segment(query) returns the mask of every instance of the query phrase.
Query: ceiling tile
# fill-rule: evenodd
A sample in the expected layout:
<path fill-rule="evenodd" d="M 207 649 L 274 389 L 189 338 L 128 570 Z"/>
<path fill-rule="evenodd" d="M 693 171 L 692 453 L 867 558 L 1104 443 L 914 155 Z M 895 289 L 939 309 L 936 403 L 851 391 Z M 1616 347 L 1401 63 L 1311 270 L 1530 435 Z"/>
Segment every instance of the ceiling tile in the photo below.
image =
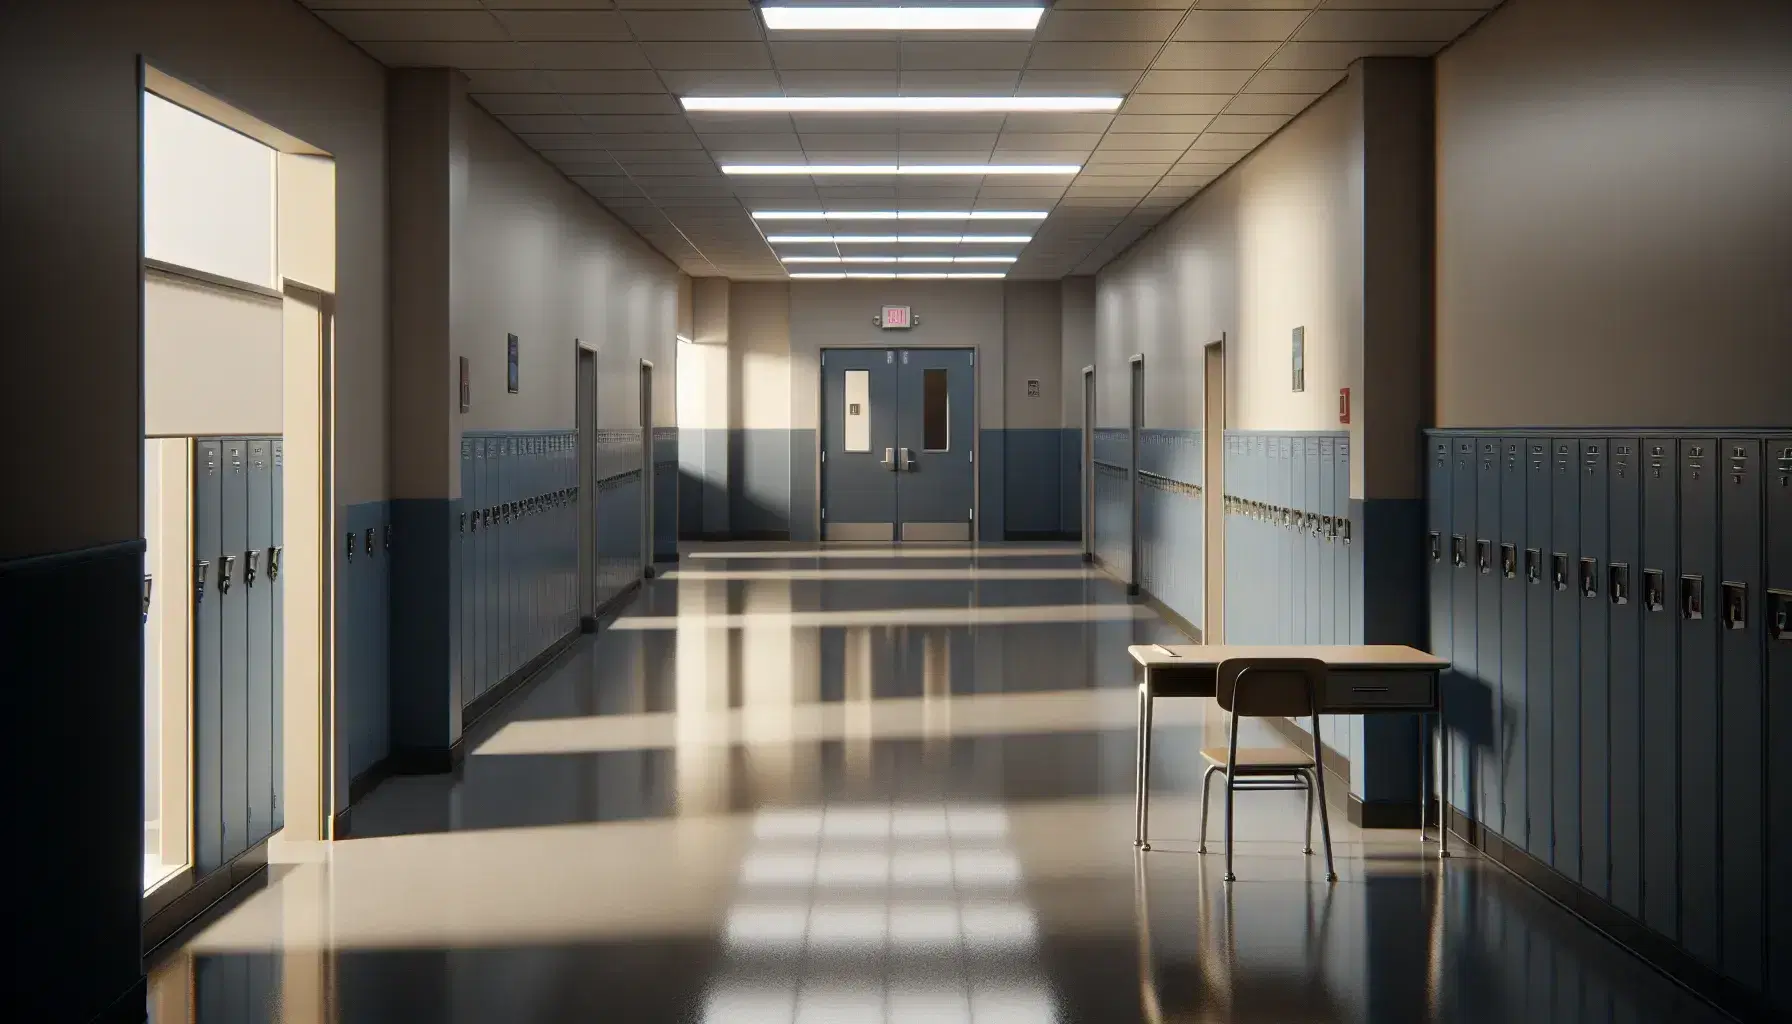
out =
<path fill-rule="evenodd" d="M 656 166 L 677 164 L 686 165 L 713 166 L 712 157 L 701 149 L 675 150 L 631 150 L 616 150 L 610 154 L 612 158 L 631 171 L 651 164 Z M 669 173 L 662 170 L 655 173 Z"/>
<path fill-rule="evenodd" d="M 1146 73 L 1138 86 L 1140 93 L 1183 93 L 1202 94 L 1233 93 L 1243 88 L 1246 82 L 1251 80 L 1251 72 L 1244 70 L 1202 71 L 1174 71 L 1154 70 Z"/>
<path fill-rule="evenodd" d="M 1180 41 L 1283 41 L 1298 27 L 1309 12 L 1303 10 L 1210 10 L 1204 4 L 1202 9 L 1191 11 L 1174 38 Z"/>
<path fill-rule="evenodd" d="M 1022 133 L 1103 132 L 1109 130 L 1114 120 L 1114 115 L 1089 113 L 1023 113 L 1007 115 L 1005 122 L 1000 126 L 1003 131 Z"/>
<path fill-rule="evenodd" d="M 1201 187 L 1213 181 L 1217 176 L 1213 174 L 1192 174 L 1182 173 L 1179 168 L 1175 173 L 1166 174 L 1160 181 L 1160 187 Z"/>
<path fill-rule="evenodd" d="M 945 71 L 904 71 L 900 73 L 899 92 L 903 95 L 957 95 L 969 93 L 994 94 L 1007 94 L 1013 92 L 1020 78 L 1020 72 L 1013 70 L 949 70 Z"/>
<path fill-rule="evenodd" d="M 613 152 L 636 150 L 701 150 L 701 144 L 694 134 L 649 133 L 645 134 L 605 134 L 592 136 L 599 147 Z"/>
<path fill-rule="evenodd" d="M 540 10 L 494 11 L 495 16 L 512 39 L 519 41 L 626 41 L 630 39 L 629 27 L 615 11 Z"/>
<path fill-rule="evenodd" d="M 905 151 L 930 150 L 940 152 L 989 150 L 994 147 L 998 138 L 998 133 L 952 133 L 902 132 L 899 136 L 899 146 Z"/>
<path fill-rule="evenodd" d="M 1161 46 L 1155 42 L 1080 42 L 1043 42 L 1035 44 L 1026 66 L 1030 70 L 1142 70 L 1150 65 Z"/>
<path fill-rule="evenodd" d="M 986 183 L 979 189 L 979 198 L 1019 200 L 1038 200 L 1053 199 L 1063 194 L 1065 189 L 1061 186 L 1019 185 L 991 184 Z"/>
<path fill-rule="evenodd" d="M 556 93 L 475 93 L 468 97 L 490 113 L 501 118 L 508 116 L 545 115 L 569 113 L 564 95 Z"/>
<path fill-rule="evenodd" d="M 1189 6 L 1189 0 L 1056 0 L 1053 10 L 1104 9 L 1159 9 L 1180 11 Z"/>
<path fill-rule="evenodd" d="M 356 43 L 379 41 L 509 41 L 504 29 L 489 12 L 478 10 L 318 10 L 316 15 Z"/>
<path fill-rule="evenodd" d="M 1269 134 L 1279 130 L 1290 120 L 1290 115 L 1241 115 L 1229 114 L 1216 117 L 1210 127 L 1210 131 L 1216 133 Z"/>
<path fill-rule="evenodd" d="M 1276 50 L 1278 44 L 1261 42 L 1176 42 L 1168 45 L 1154 67 L 1166 70 L 1253 70 L 1261 66 Z"/>
<path fill-rule="evenodd" d="M 886 96 L 894 94 L 899 86 L 899 72 L 892 69 L 851 71 L 841 70 L 796 71 L 784 70 L 778 73 L 785 94 L 789 96 L 855 95 L 869 95 Z"/>
<path fill-rule="evenodd" d="M 683 115 L 642 115 L 608 114 L 604 115 L 587 115 L 582 118 L 584 131 L 598 133 L 668 132 L 686 134 L 691 130 Z"/>
<path fill-rule="evenodd" d="M 1319 97 L 1311 94 L 1265 94 L 1247 93 L 1233 97 L 1227 109 L 1228 114 L 1239 115 L 1291 115 L 1299 113 Z"/>
<path fill-rule="evenodd" d="M 875 41 L 813 41 L 791 42 L 774 41 L 769 44 L 773 61 L 780 70 L 895 70 L 901 68 L 902 44 L 894 40 Z"/>
<path fill-rule="evenodd" d="M 1117 133 L 1163 132 L 1177 133 L 1198 133 L 1206 129 L 1213 118 L 1207 115 L 1120 115 L 1115 118 L 1111 131 Z"/>
<path fill-rule="evenodd" d="M 1119 111 L 1123 115 L 1180 115 L 1217 114 L 1235 99 L 1233 94 L 1211 94 L 1137 93 L 1127 99 Z"/>
<path fill-rule="evenodd" d="M 1210 131 L 1199 136 L 1191 148 L 1198 150 L 1224 150 L 1248 152 L 1267 139 L 1268 134 L 1221 133 Z"/>
<path fill-rule="evenodd" d="M 568 93 L 617 93 L 664 94 L 665 88 L 659 76 L 650 70 L 585 70 L 563 69 L 541 72 L 558 90 Z"/>
<path fill-rule="evenodd" d="M 736 96 L 741 95 L 776 95 L 780 87 L 776 74 L 769 70 L 692 70 L 684 71 L 662 70 L 659 76 L 666 88 L 676 95 Z"/>
<path fill-rule="evenodd" d="M 1346 69 L 1354 61 L 1365 56 L 1429 56 L 1442 46 L 1442 42 L 1423 41 L 1419 42 L 1290 42 L 1279 51 L 1269 65 L 1271 69 L 1293 70 Z"/>
<path fill-rule="evenodd" d="M 1140 72 L 1136 70 L 1030 70 L 1022 73 L 1019 85 L 1016 91 L 1016 95 L 1076 95 L 1125 96 L 1140 80 Z"/>
<path fill-rule="evenodd" d="M 1300 41 L 1449 41 L 1459 36 L 1484 15 L 1480 10 L 1323 10 L 1314 12 L 1294 37 Z"/>
<path fill-rule="evenodd" d="M 537 67 L 516 43 L 504 42 L 414 42 L 384 41 L 362 43 L 362 48 L 388 67 L 452 67 L 464 69 L 496 69 L 511 70 Z"/>
<path fill-rule="evenodd" d="M 1088 11 L 1066 10 L 1060 5 L 1046 14 L 1034 35 L 1035 41 L 1163 41 L 1174 29 L 1182 14 L 1177 10 L 1149 11 L 1140 10 Z"/>
<path fill-rule="evenodd" d="M 1026 65 L 1030 44 L 1023 42 L 976 42 L 904 41 L 902 47 L 901 66 L 903 70 L 1018 70 Z"/>
<path fill-rule="evenodd" d="M 498 120 L 515 134 L 582 133 L 589 129 L 579 116 L 562 114 L 532 114 L 530 115 L 499 115 Z"/>
<path fill-rule="evenodd" d="M 1266 69 L 1257 74 L 1243 90 L 1247 94 L 1301 93 L 1306 94 L 1323 94 L 1345 78 L 1346 73 L 1343 69 L 1331 70 L 1288 70 Z"/>
<path fill-rule="evenodd" d="M 1327 7 L 1337 9 L 1364 9 L 1387 8 L 1393 5 L 1403 9 L 1425 9 L 1488 10 L 1498 6 L 1501 0 L 1390 0 L 1330 0 Z"/>
<path fill-rule="evenodd" d="M 999 147 L 1005 150 L 1025 150 L 1088 151 L 1098 144 L 1103 137 L 1098 133 L 1043 133 L 1003 132 L 998 141 Z"/>
<path fill-rule="evenodd" d="M 1188 147 L 1198 136 L 1194 134 L 1172 133 L 1111 134 L 1105 137 L 1098 151 L 1179 151 Z"/>
<path fill-rule="evenodd" d="M 531 69 L 527 70 L 467 69 L 461 71 L 468 79 L 470 91 L 475 93 L 506 94 L 555 93 L 559 89 L 544 73 Z"/>
<path fill-rule="evenodd" d="M 935 132 L 1000 132 L 1013 115 L 998 114 L 916 113 L 905 113 L 896 116 L 895 121 L 900 131 Z"/>
<path fill-rule="evenodd" d="M 641 49 L 654 67 L 663 70 L 747 70 L 768 69 L 772 67 L 769 51 L 765 44 L 756 42 L 694 42 L 654 42 L 641 44 Z"/>
<path fill-rule="evenodd" d="M 640 46 L 631 42 L 563 42 L 531 42 L 514 44 L 515 48 L 524 54 L 532 66 L 544 69 L 592 70 L 644 69 L 650 66 Z"/>
<path fill-rule="evenodd" d="M 637 38 L 643 41 L 755 41 L 765 36 L 758 16 L 750 10 L 697 12 L 686 10 L 655 11 L 634 9 L 621 13 Z M 681 3 L 667 6 L 695 7 L 700 5 Z"/>
<path fill-rule="evenodd" d="M 796 129 L 791 115 L 778 113 L 696 112 L 683 115 L 686 122 L 700 134 L 723 133 L 738 134 L 793 133 Z"/>
<path fill-rule="evenodd" d="M 561 150 L 602 149 L 589 134 L 578 132 L 572 133 L 535 133 L 519 134 L 519 138 L 536 150 Z"/>
<path fill-rule="evenodd" d="M 799 136 L 803 149 L 811 151 L 895 151 L 899 144 L 899 136 L 893 132 L 883 133 L 804 133 Z"/>

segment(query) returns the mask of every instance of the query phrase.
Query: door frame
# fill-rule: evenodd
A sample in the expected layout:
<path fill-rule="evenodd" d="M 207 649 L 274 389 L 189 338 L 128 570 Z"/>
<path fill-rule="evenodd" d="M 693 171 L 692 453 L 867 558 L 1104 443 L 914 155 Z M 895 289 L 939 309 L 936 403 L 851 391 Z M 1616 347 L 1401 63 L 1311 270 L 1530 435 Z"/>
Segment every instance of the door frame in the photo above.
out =
<path fill-rule="evenodd" d="M 576 502 L 578 557 L 578 611 L 581 631 L 595 631 L 598 548 L 597 524 L 595 514 L 595 472 L 593 461 L 595 456 L 598 395 L 597 351 L 575 341 L 575 450 L 577 461 L 577 498 Z"/>
<path fill-rule="evenodd" d="M 639 360 L 639 404 L 641 427 L 641 481 L 642 485 L 640 546 L 640 574 L 642 579 L 654 578 L 654 535 L 655 495 L 653 437 L 653 403 L 654 363 L 644 358 Z"/>
<path fill-rule="evenodd" d="M 1082 561 L 1093 564 L 1095 557 L 1095 487 L 1093 466 L 1096 401 L 1096 367 L 1090 364 L 1082 369 L 1083 405 L 1083 417 L 1081 433 L 1080 490 L 1082 538 Z"/>
<path fill-rule="evenodd" d="M 980 449 L 982 389 L 979 384 L 981 346 L 976 344 L 928 345 L 831 345 L 819 347 L 816 368 L 816 424 L 813 449 L 814 481 L 816 499 L 812 519 L 812 524 L 817 543 L 825 543 L 822 514 L 826 499 L 823 466 L 825 398 L 826 375 L 822 371 L 827 353 L 831 351 L 883 351 L 924 350 L 967 351 L 971 353 L 973 400 L 973 420 L 971 425 L 973 502 L 969 545 L 977 545 L 982 513 L 981 476 L 982 458 Z M 900 523 L 893 523 L 893 544 L 902 545 Z M 939 542 L 913 542 L 917 544 Z"/>
<path fill-rule="evenodd" d="M 1203 350 L 1203 487 L 1204 535 L 1203 540 L 1204 570 L 1202 640 L 1209 644 L 1223 643 L 1225 586 L 1225 496 L 1227 484 L 1225 476 L 1226 376 L 1226 334 L 1222 332 L 1219 339 L 1206 343 Z"/>
<path fill-rule="evenodd" d="M 1128 595 L 1137 595 L 1141 592 L 1142 560 L 1140 549 L 1140 527 L 1141 513 L 1139 468 L 1141 436 L 1144 419 L 1144 353 L 1137 353 L 1129 358 L 1129 463 L 1128 470 L 1129 492 L 1129 562 L 1126 588 Z"/>

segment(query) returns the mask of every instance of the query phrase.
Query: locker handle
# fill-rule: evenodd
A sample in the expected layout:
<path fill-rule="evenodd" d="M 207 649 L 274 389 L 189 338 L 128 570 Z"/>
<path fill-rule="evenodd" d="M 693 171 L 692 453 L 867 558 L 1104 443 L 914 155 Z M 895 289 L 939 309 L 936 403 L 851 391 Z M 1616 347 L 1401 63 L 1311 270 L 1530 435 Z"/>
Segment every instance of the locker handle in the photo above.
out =
<path fill-rule="evenodd" d="M 1525 551 L 1525 570 L 1527 582 L 1531 584 L 1537 584 L 1541 582 L 1542 572 L 1542 559 L 1540 549 L 1528 547 Z"/>
<path fill-rule="evenodd" d="M 1476 554 L 1476 562 L 1478 573 L 1484 575 L 1491 574 L 1492 567 L 1491 560 L 1491 541 L 1478 538 L 1475 542 Z"/>
<path fill-rule="evenodd" d="M 393 529 L 390 522 L 383 527 L 382 537 L 383 535 L 383 546 L 385 550 L 390 551 L 392 546 L 392 539 Z"/>
<path fill-rule="evenodd" d="M 195 587 L 195 604 L 202 603 L 205 595 L 206 578 L 211 565 L 210 560 L 196 560 L 194 573 Z"/>
<path fill-rule="evenodd" d="M 1351 522 L 1348 518 L 1341 520 L 1341 534 L 1342 542 L 1347 545 L 1351 543 L 1352 535 Z"/>
<path fill-rule="evenodd" d="M 459 514 L 459 520 L 458 524 L 460 533 L 464 534 L 468 532 L 468 514 L 464 511 Z"/>
<path fill-rule="evenodd" d="M 1598 562 L 1597 558 L 1583 557 L 1580 561 L 1580 587 L 1583 597 L 1592 598 L 1598 596 L 1599 591 L 1598 572 L 1597 568 Z"/>
<path fill-rule="evenodd" d="M 1568 589 L 1568 556 L 1564 553 L 1552 553 L 1552 578 L 1555 590 L 1564 591 Z"/>
<path fill-rule="evenodd" d="M 1500 547 L 1501 557 L 1501 570 L 1503 578 L 1510 580 L 1517 578 L 1517 552 L 1516 545 L 1511 543 L 1502 543 Z"/>
<path fill-rule="evenodd" d="M 1767 592 L 1769 608 L 1768 620 L 1769 624 L 1769 639 L 1781 642 L 1792 642 L 1792 591 L 1771 589 Z"/>
<path fill-rule="evenodd" d="M 1690 621 L 1703 620 L 1703 576 L 1688 574 L 1681 577 L 1680 607 L 1683 619 Z"/>
<path fill-rule="evenodd" d="M 354 531 L 350 530 L 346 535 L 345 542 L 345 561 L 352 563 L 356 549 L 356 537 Z"/>
<path fill-rule="evenodd" d="M 146 573 L 143 577 L 142 608 L 143 621 L 147 622 L 151 606 L 151 597 L 153 590 L 153 576 Z"/>
<path fill-rule="evenodd" d="M 369 527 L 364 530 L 364 548 L 367 555 L 371 558 L 375 553 L 375 528 Z"/>
<path fill-rule="evenodd" d="M 260 553 L 258 550 L 251 549 L 244 552 L 245 567 L 243 583 L 247 586 L 252 588 L 257 575 L 257 565 Z"/>
<path fill-rule="evenodd" d="M 1322 527 L 1325 539 L 1329 543 L 1334 542 L 1338 536 L 1337 522 L 1333 516 L 1322 516 Z"/>
<path fill-rule="evenodd" d="M 1643 606 L 1646 611 L 1655 612 L 1662 611 L 1665 605 L 1665 576 L 1662 570 L 1643 569 Z"/>
<path fill-rule="evenodd" d="M 1747 586 L 1743 583 L 1726 581 L 1721 584 L 1723 603 L 1723 623 L 1726 630 L 1744 630 L 1747 625 Z"/>
<path fill-rule="evenodd" d="M 267 562 L 267 577 L 270 583 L 275 582 L 278 578 L 280 567 L 279 561 L 282 548 L 278 546 L 270 546 L 267 550 L 268 555 Z"/>
<path fill-rule="evenodd" d="M 1608 591 L 1611 603 L 1615 606 L 1628 605 L 1630 596 L 1629 579 L 1629 567 L 1626 563 L 1614 562 L 1608 565 Z"/>
<path fill-rule="evenodd" d="M 1460 535 L 1451 535 L 1451 562 L 1453 567 L 1462 567 L 1466 565 L 1467 554 L 1466 549 L 1466 539 Z"/>
<path fill-rule="evenodd" d="M 228 594 L 232 584 L 232 577 L 236 556 L 230 555 L 223 555 L 220 560 L 220 575 L 218 585 L 218 591 L 220 595 Z"/>

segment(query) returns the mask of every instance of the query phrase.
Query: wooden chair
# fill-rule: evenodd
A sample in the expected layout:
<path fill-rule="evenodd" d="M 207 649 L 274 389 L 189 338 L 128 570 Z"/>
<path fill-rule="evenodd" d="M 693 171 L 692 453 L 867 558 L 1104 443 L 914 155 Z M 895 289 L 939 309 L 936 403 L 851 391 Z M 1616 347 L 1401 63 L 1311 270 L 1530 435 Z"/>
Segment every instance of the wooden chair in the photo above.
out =
<path fill-rule="evenodd" d="M 1316 751 L 1319 747 L 1318 707 L 1327 672 L 1326 664 L 1318 659 L 1247 658 L 1223 660 L 1216 672 L 1216 696 L 1219 706 L 1232 715 L 1228 747 L 1205 748 L 1200 752 L 1210 765 L 1204 776 L 1200 852 L 1205 854 L 1210 784 L 1216 773 L 1226 779 L 1226 881 L 1233 881 L 1234 795 L 1239 790 L 1304 790 L 1307 795 L 1306 839 L 1304 852 L 1310 855 L 1313 809 L 1317 801 L 1326 856 L 1328 880 L 1336 880 L 1327 814 L 1323 771 L 1314 756 L 1292 746 L 1241 749 L 1238 745 L 1239 722 L 1246 717 L 1309 717 Z"/>

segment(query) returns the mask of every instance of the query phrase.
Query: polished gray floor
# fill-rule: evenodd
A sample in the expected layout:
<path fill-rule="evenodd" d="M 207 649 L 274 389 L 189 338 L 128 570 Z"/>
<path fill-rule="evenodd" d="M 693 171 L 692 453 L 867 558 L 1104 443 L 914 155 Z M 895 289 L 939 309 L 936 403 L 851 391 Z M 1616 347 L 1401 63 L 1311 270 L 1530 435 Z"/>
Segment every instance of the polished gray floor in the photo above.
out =
<path fill-rule="evenodd" d="M 1219 742 L 1225 722 L 1210 701 L 1167 701 L 1159 712 L 1152 853 L 1132 851 L 1134 694 L 1126 644 L 1180 638 L 1065 548 L 1016 546 L 967 550 L 699 548 L 524 694 L 470 732 L 465 767 L 455 776 L 391 779 L 354 809 L 354 839 L 323 845 L 276 844 L 271 883 L 155 967 L 151 1019 L 214 1022 L 588 1022 L 987 1024 L 1150 1021 L 1696 1021 L 1724 1019 L 1496 867 L 1466 852 L 1444 863 L 1410 831 L 1358 831 L 1334 813 L 1339 882 L 1326 883 L 1322 858 L 1301 854 L 1302 796 L 1291 792 L 1240 796 L 1237 883 L 1223 884 L 1219 856 L 1195 853 L 1201 744 Z"/>

